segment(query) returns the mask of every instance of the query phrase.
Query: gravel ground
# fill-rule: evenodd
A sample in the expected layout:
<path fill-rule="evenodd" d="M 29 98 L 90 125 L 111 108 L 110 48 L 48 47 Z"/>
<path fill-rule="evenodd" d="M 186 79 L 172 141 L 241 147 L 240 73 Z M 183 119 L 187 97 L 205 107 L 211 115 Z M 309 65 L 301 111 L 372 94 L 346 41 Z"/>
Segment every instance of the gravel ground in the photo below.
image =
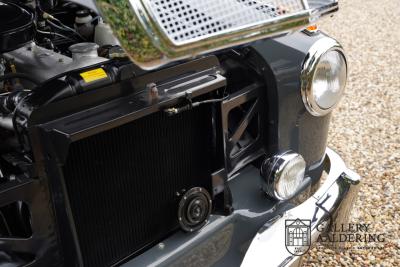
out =
<path fill-rule="evenodd" d="M 347 250 L 337 253 L 325 248 L 318 247 L 313 249 L 302 266 L 400 266 L 400 145 L 400 92 L 399 88 L 400 78 L 400 4 L 398 0 L 341 0 L 341 10 L 333 18 L 322 21 L 320 25 L 323 30 L 340 41 L 346 49 L 349 61 L 350 73 L 346 96 L 334 114 L 329 139 L 329 145 L 337 151 L 345 160 L 349 167 L 357 171 L 363 178 L 362 186 L 353 211 L 352 223 L 370 223 L 372 228 L 371 233 L 385 233 L 385 243 L 352 243 Z M 377 246 L 382 249 L 359 249 L 362 245 Z"/>

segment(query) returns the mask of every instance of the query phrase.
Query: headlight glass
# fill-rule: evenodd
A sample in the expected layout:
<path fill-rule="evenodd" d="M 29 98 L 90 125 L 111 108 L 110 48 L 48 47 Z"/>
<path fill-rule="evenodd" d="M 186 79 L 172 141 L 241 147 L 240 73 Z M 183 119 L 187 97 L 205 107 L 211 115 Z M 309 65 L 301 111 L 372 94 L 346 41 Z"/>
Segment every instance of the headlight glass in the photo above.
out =
<path fill-rule="evenodd" d="M 262 190 L 268 194 L 269 196 L 279 200 L 287 200 L 293 197 L 300 189 L 304 180 L 306 165 L 304 158 L 299 154 L 289 151 L 282 154 L 279 154 L 265 160 L 261 167 L 261 172 Z"/>
<path fill-rule="evenodd" d="M 342 96 L 346 85 L 347 73 L 347 68 L 345 60 L 341 52 L 335 51 L 329 51 L 322 56 L 320 60 L 314 75 L 312 85 L 313 96 L 318 106 L 322 109 L 330 109 L 338 103 Z"/>
<path fill-rule="evenodd" d="M 277 179 L 275 186 L 276 193 L 280 199 L 288 199 L 296 193 L 300 186 L 304 178 L 306 164 L 304 160 L 300 155 L 296 155 L 296 156 L 289 160 L 285 166 L 280 174 L 279 173 Z"/>
<path fill-rule="evenodd" d="M 306 55 L 301 75 L 301 89 L 303 101 L 308 111 L 315 116 L 323 116 L 331 112 L 343 96 L 347 80 L 347 61 L 342 47 L 336 40 L 326 37 L 320 39 L 313 44 Z"/>

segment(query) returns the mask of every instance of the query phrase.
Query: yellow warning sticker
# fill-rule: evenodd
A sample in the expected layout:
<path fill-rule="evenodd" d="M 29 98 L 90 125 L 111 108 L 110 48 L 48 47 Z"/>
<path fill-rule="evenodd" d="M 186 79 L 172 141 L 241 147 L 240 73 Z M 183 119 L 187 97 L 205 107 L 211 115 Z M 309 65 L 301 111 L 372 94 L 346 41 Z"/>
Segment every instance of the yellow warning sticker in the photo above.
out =
<path fill-rule="evenodd" d="M 86 72 L 80 73 L 80 75 L 86 83 L 88 83 L 106 78 L 108 77 L 106 72 L 101 68 L 96 68 L 98 69 L 91 70 Z"/>

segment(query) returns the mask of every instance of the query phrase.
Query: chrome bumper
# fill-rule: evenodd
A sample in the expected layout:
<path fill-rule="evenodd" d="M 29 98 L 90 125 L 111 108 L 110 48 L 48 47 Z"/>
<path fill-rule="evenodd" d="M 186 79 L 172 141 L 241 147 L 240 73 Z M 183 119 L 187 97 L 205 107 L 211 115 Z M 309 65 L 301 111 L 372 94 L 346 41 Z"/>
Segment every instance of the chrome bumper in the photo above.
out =
<path fill-rule="evenodd" d="M 312 246 L 323 231 L 321 226 L 327 222 L 338 224 L 346 223 L 349 218 L 350 212 L 359 188 L 360 176 L 345 167 L 343 160 L 336 153 L 329 149 L 327 149 L 326 165 L 328 176 L 326 180 L 320 188 L 308 199 L 298 206 L 283 213 L 283 215 L 275 218 L 267 222 L 259 231 L 254 238 L 246 254 L 241 266 L 243 267 L 270 266 L 297 266 L 301 260 L 301 256 L 296 256 L 289 252 L 286 246 L 288 239 L 286 232 L 286 220 L 292 221 L 297 219 L 310 222 L 309 232 L 310 233 L 308 245 Z M 325 232 L 330 230 L 325 228 Z"/>

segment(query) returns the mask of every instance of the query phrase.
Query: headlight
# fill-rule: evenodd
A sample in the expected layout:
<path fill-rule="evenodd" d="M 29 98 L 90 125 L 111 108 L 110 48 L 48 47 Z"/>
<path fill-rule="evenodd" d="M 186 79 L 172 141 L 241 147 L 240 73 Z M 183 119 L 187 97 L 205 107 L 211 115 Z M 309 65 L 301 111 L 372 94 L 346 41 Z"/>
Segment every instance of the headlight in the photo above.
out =
<path fill-rule="evenodd" d="M 319 40 L 311 47 L 304 63 L 301 78 L 301 89 L 303 101 L 308 111 L 315 116 L 324 116 L 333 110 L 333 109 L 339 102 L 344 93 L 347 79 L 347 61 L 342 46 L 335 40 L 327 37 Z"/>
<path fill-rule="evenodd" d="M 287 200 L 294 196 L 300 188 L 304 179 L 306 163 L 302 156 L 293 152 L 287 152 L 268 159 L 264 161 L 261 168 L 262 186 L 263 191 L 273 198 L 280 200 Z"/>

